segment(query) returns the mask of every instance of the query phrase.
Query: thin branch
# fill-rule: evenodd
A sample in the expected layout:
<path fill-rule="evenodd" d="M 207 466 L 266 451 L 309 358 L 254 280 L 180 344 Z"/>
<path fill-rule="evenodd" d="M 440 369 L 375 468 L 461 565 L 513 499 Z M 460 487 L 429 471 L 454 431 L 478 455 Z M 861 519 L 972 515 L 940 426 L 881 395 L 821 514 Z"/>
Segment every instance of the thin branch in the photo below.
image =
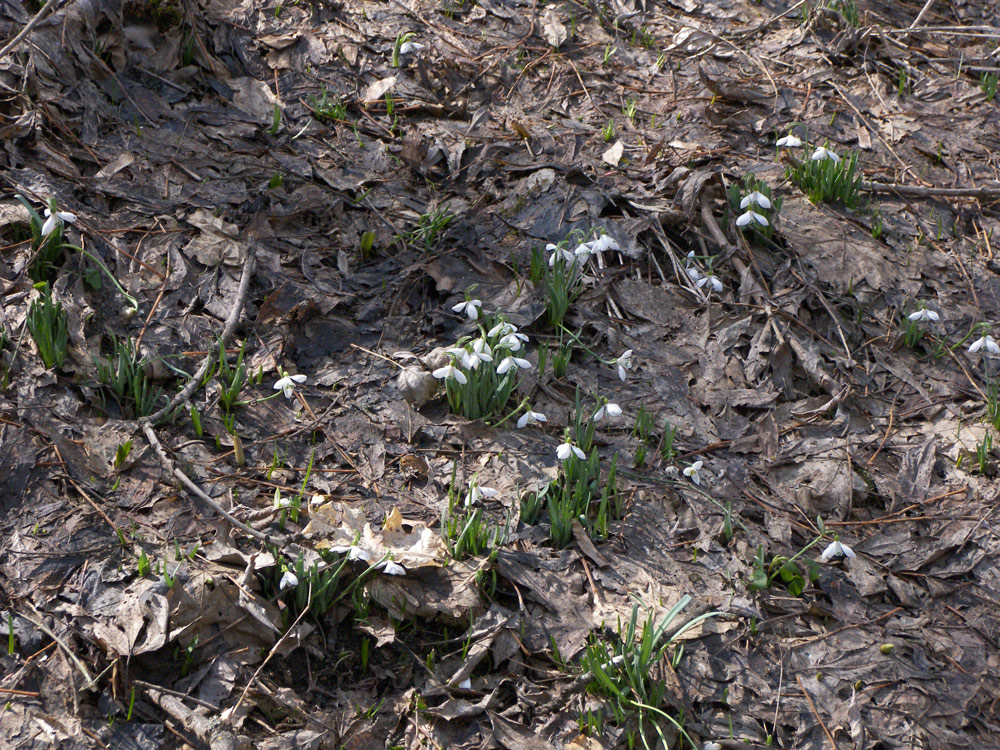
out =
<path fill-rule="evenodd" d="M 868 182 L 862 182 L 860 188 L 868 192 L 885 193 L 896 193 L 900 195 L 950 197 L 965 197 L 981 199 L 988 198 L 1000 198 L 1000 188 L 994 187 L 938 188 L 890 183 Z"/>
<path fill-rule="evenodd" d="M 48 15 L 56 0 L 48 0 L 38 12 L 11 41 L 0 50 L 0 60 L 26 37 L 36 25 Z"/>

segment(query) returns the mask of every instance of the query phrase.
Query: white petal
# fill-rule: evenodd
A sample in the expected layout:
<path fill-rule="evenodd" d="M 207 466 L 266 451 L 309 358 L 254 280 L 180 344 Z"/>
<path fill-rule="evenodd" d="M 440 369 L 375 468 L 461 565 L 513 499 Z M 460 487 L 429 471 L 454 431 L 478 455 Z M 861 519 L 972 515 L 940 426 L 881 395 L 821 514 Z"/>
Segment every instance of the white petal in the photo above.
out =
<path fill-rule="evenodd" d="M 531 412 L 527 412 L 520 417 L 517 421 L 517 428 L 522 429 L 526 426 L 532 421 L 532 417 Z"/>
<path fill-rule="evenodd" d="M 602 420 L 604 416 L 605 412 L 605 407 L 601 406 L 594 414 L 592 418 L 594 422 L 598 422 Z"/>
<path fill-rule="evenodd" d="M 508 356 L 509 357 L 504 358 L 497 367 L 496 372 L 501 375 L 506 373 L 510 368 L 513 362 L 513 358 Z"/>
<path fill-rule="evenodd" d="M 618 404 L 614 403 L 609 403 L 606 405 L 607 413 L 611 416 L 620 416 L 622 413 L 622 409 Z"/>
<path fill-rule="evenodd" d="M 925 310 L 928 318 L 933 322 L 939 321 L 940 317 L 939 313 L 931 310 Z"/>
<path fill-rule="evenodd" d="M 912 321 L 923 321 L 926 317 L 926 311 L 922 309 L 914 312 L 908 315 L 908 319 Z"/>
<path fill-rule="evenodd" d="M 802 142 L 799 138 L 792 134 L 789 134 L 776 141 L 776 146 L 790 148 L 802 146 Z"/>
<path fill-rule="evenodd" d="M 57 216 L 65 222 L 72 223 L 77 220 L 77 216 L 70 212 L 61 211 L 57 213 Z"/>
<path fill-rule="evenodd" d="M 969 346 L 968 350 L 970 353 L 974 353 L 980 350 L 986 342 L 986 338 L 984 336 L 974 342 Z"/>
<path fill-rule="evenodd" d="M 537 422 L 547 422 L 547 416 L 543 413 L 530 411 L 532 412 L 528 412 L 532 415 L 533 420 Z"/>
<path fill-rule="evenodd" d="M 459 303 L 453 306 L 452 310 L 456 312 L 462 312 L 468 306 L 469 302 L 468 300 Z"/>
<path fill-rule="evenodd" d="M 713 275 L 710 279 L 713 289 L 717 292 L 721 292 L 723 289 L 723 285 L 721 281 L 717 277 Z"/>
<path fill-rule="evenodd" d="M 626 379 L 626 370 L 620 363 L 618 366 L 618 372 L 620 380 L 625 381 Z"/>
<path fill-rule="evenodd" d="M 57 219 L 55 215 L 50 215 L 45 221 L 41 229 L 41 236 L 44 237 L 48 236 L 54 229 L 57 223 Z"/>
<path fill-rule="evenodd" d="M 771 202 L 767 196 L 757 191 L 754 191 L 755 200 L 758 206 L 764 209 L 771 209 Z"/>
<path fill-rule="evenodd" d="M 290 378 L 286 377 L 282 377 L 274 384 L 273 389 L 276 390 L 282 390 L 291 384 L 290 382 Z"/>
<path fill-rule="evenodd" d="M 692 280 L 697 282 L 702 276 L 700 272 L 697 268 L 692 267 L 687 269 L 687 274 Z"/>
<path fill-rule="evenodd" d="M 283 590 L 290 587 L 294 587 L 298 585 L 298 580 L 296 575 L 290 571 L 285 570 L 281 578 L 279 584 L 279 590 Z"/>
<path fill-rule="evenodd" d="M 766 217 L 760 214 L 750 210 L 753 219 L 763 226 L 768 226 L 768 221 Z"/>
<path fill-rule="evenodd" d="M 1000 355 L 1000 347 L 995 340 L 991 337 L 987 337 L 986 347 L 988 352 L 996 355 Z"/>
<path fill-rule="evenodd" d="M 571 454 L 572 450 L 572 446 L 567 443 L 562 443 L 557 448 L 557 456 L 560 460 L 564 460 L 568 459 Z"/>
<path fill-rule="evenodd" d="M 305 382 L 307 380 L 307 376 L 303 374 L 290 375 L 290 379 L 296 383 L 300 384 Z"/>
<path fill-rule="evenodd" d="M 748 225 L 753 219 L 753 212 L 749 210 L 739 216 L 736 221 L 737 226 L 742 227 Z"/>
<path fill-rule="evenodd" d="M 693 465 L 692 463 L 692 467 L 696 472 L 702 469 L 704 463 L 703 460 L 698 459 Z"/>
<path fill-rule="evenodd" d="M 490 498 L 494 497 L 498 495 L 498 490 L 493 488 L 485 487 L 478 487 L 479 491 L 481 495 L 485 497 Z"/>
<path fill-rule="evenodd" d="M 708 278 L 706 277 L 702 277 L 697 280 L 696 285 L 700 288 L 704 287 L 708 282 Z"/>
<path fill-rule="evenodd" d="M 383 567 L 383 572 L 388 575 L 399 576 L 405 576 L 406 572 L 405 568 L 401 565 L 387 559 Z"/>
<path fill-rule="evenodd" d="M 585 453 L 579 447 L 575 446 L 571 446 L 573 452 L 578 458 L 582 460 L 586 458 Z"/>

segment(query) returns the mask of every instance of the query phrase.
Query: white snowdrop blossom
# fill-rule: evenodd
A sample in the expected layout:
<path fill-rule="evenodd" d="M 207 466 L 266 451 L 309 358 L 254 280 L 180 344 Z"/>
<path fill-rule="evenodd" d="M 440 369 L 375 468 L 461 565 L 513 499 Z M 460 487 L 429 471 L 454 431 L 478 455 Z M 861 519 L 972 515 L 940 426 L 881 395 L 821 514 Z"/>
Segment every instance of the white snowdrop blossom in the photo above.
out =
<path fill-rule="evenodd" d="M 612 364 L 617 367 L 619 378 L 623 381 L 627 379 L 626 371 L 633 368 L 632 359 L 633 350 L 630 349 L 625 351 L 622 355 L 614 360 Z"/>
<path fill-rule="evenodd" d="M 285 570 L 279 582 L 279 590 L 284 590 L 287 588 L 295 588 L 298 584 L 298 578 L 291 570 Z"/>
<path fill-rule="evenodd" d="M 465 385 L 468 381 L 464 373 L 453 365 L 448 365 L 437 369 L 432 372 L 433 377 L 439 379 L 454 379 L 460 384 Z"/>
<path fill-rule="evenodd" d="M 600 254 L 607 251 L 616 251 L 620 249 L 619 243 L 612 237 L 608 234 L 604 233 L 597 240 L 592 243 L 592 248 L 593 252 Z"/>
<path fill-rule="evenodd" d="M 700 485 L 701 481 L 700 475 L 699 473 L 703 465 L 703 460 L 699 460 L 690 465 L 683 470 L 683 475 L 689 478 L 697 485 Z"/>
<path fill-rule="evenodd" d="M 693 282 L 699 282 L 703 278 L 701 273 L 698 269 L 694 267 L 686 268 L 686 272 Z"/>
<path fill-rule="evenodd" d="M 280 490 L 276 490 L 274 498 L 273 507 L 276 509 L 286 508 L 292 506 L 292 499 L 289 497 L 282 497 Z"/>
<path fill-rule="evenodd" d="M 602 420 L 606 414 L 611 417 L 616 417 L 622 415 L 622 408 L 616 403 L 609 402 L 604 404 L 594 413 L 593 420 L 597 422 Z"/>
<path fill-rule="evenodd" d="M 348 561 L 361 560 L 367 562 L 371 562 L 371 553 L 355 545 L 336 545 L 329 548 L 330 551 L 336 554 L 342 554 L 346 553 Z"/>
<path fill-rule="evenodd" d="M 478 481 L 474 479 L 470 484 L 470 489 L 465 498 L 465 505 L 468 507 L 476 503 L 481 497 L 492 498 L 498 496 L 498 491 L 492 488 L 479 486 Z"/>
<path fill-rule="evenodd" d="M 468 369 L 474 369 L 478 364 L 479 360 L 474 357 L 468 350 L 463 347 L 455 347 L 444 350 L 453 356 L 457 360 L 461 362 L 462 366 Z"/>
<path fill-rule="evenodd" d="M 842 556 L 849 558 L 856 558 L 856 553 L 847 545 L 842 543 L 838 540 L 835 540 L 825 548 L 819 559 L 824 563 L 835 557 Z"/>
<path fill-rule="evenodd" d="M 768 197 L 756 190 L 745 196 L 741 201 L 740 208 L 746 209 L 749 205 L 754 204 L 764 209 L 771 209 L 771 203 Z"/>
<path fill-rule="evenodd" d="M 512 355 L 509 355 L 503 359 L 497 367 L 497 374 L 503 375 L 513 367 L 524 369 L 527 369 L 531 367 L 531 363 L 525 359 L 516 357 Z"/>
<path fill-rule="evenodd" d="M 574 249 L 573 254 L 574 256 L 584 262 L 589 259 L 590 255 L 595 253 L 595 251 L 590 243 L 582 243 Z"/>
<path fill-rule="evenodd" d="M 924 308 L 922 308 L 908 315 L 908 319 L 915 322 L 926 321 L 935 322 L 941 318 L 938 313 L 934 311 Z"/>
<path fill-rule="evenodd" d="M 517 422 L 517 426 L 520 430 L 527 426 L 547 422 L 546 414 L 529 410 L 519 418 Z"/>
<path fill-rule="evenodd" d="M 385 574 L 396 576 L 406 576 L 406 571 L 405 567 L 390 560 L 386 560 L 385 562 L 379 565 Z"/>
<path fill-rule="evenodd" d="M 559 459 L 564 461 L 569 459 L 573 454 L 579 459 L 584 460 L 586 457 L 585 453 L 578 447 L 568 442 L 566 442 L 559 445 L 556 452 Z"/>
<path fill-rule="evenodd" d="M 479 316 L 479 310 L 482 306 L 481 300 L 469 299 L 452 306 L 452 310 L 458 313 L 464 312 L 470 320 L 476 321 Z"/>
<path fill-rule="evenodd" d="M 776 146 L 780 147 L 793 148 L 802 147 L 802 140 L 790 133 L 789 133 L 776 141 Z"/>
<path fill-rule="evenodd" d="M 291 399 L 297 384 L 302 384 L 307 380 L 307 376 L 302 374 L 295 375 L 286 375 L 281 378 L 274 384 L 273 389 L 282 391 L 286 399 Z"/>
<path fill-rule="evenodd" d="M 528 342 L 528 337 L 524 334 L 515 331 L 507 334 L 501 338 L 497 345 L 501 346 L 515 352 L 521 349 L 523 345 Z"/>
<path fill-rule="evenodd" d="M 545 247 L 551 254 L 549 258 L 549 266 L 551 267 L 555 265 L 556 261 L 560 256 L 568 263 L 572 263 L 575 257 L 573 252 L 565 248 L 560 248 L 558 245 L 550 244 Z"/>
<path fill-rule="evenodd" d="M 763 226 L 768 226 L 768 221 L 766 217 L 750 209 L 749 209 L 738 217 L 736 222 L 737 226 L 742 227 L 747 225 L 754 221 Z"/>
<path fill-rule="evenodd" d="M 973 354 L 981 349 L 985 348 L 987 356 L 991 354 L 1000 357 L 1000 346 L 991 335 L 985 334 L 970 345 L 968 351 Z"/>
<path fill-rule="evenodd" d="M 704 743 L 703 750 L 722 750 L 722 745 L 717 742 L 709 741 Z"/>
<path fill-rule="evenodd" d="M 720 293 L 724 288 L 722 283 L 715 274 L 710 274 L 700 278 L 695 282 L 699 288 L 703 288 L 706 284 L 710 284 L 713 290 Z"/>
<path fill-rule="evenodd" d="M 400 45 L 399 50 L 399 55 L 405 55 L 413 52 L 417 52 L 425 48 L 425 45 L 420 43 L 407 41 Z"/>
<path fill-rule="evenodd" d="M 811 156 L 811 161 L 818 161 L 826 159 L 831 159 L 834 163 L 838 163 L 841 160 L 839 156 L 828 148 L 821 146 L 816 149 Z"/>
<path fill-rule="evenodd" d="M 502 321 L 497 324 L 487 332 L 487 337 L 492 338 L 498 335 L 505 336 L 517 332 L 518 328 L 512 324 L 506 321 Z"/>
<path fill-rule="evenodd" d="M 472 342 L 473 350 L 471 354 L 471 360 L 473 368 L 477 367 L 480 361 L 485 362 L 493 362 L 492 351 L 488 343 L 484 338 L 480 337 Z"/>
<path fill-rule="evenodd" d="M 60 211 L 53 214 L 50 208 L 46 208 L 43 214 L 47 217 L 41 229 L 41 236 L 46 237 L 54 230 L 58 222 L 74 223 L 77 219 L 77 216 L 70 212 Z"/>

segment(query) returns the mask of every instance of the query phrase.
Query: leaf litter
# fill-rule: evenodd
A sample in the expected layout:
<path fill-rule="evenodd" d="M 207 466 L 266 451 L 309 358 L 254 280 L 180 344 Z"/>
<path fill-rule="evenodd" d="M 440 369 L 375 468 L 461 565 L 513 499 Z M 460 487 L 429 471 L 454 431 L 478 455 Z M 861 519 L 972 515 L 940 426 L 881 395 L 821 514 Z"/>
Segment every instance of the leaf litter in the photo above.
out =
<path fill-rule="evenodd" d="M 27 28 L 0 60 L 6 91 L 0 269 L 0 503 L 0 634 L 7 635 L 0 730 L 12 747 L 624 747 L 644 742 L 690 747 L 973 747 L 998 736 L 997 528 L 998 362 L 984 337 L 999 320 L 996 59 L 997 12 L 979 4 L 927 5 L 833 0 L 790 7 L 716 1 L 639 6 L 446 1 L 412 4 L 105 3 L 4 7 L 8 38 Z M 451 412 L 434 372 L 450 363 L 448 349 L 479 327 L 453 308 L 469 295 L 528 335 L 526 372 L 504 413 L 473 422 Z M 565 548 L 553 543 L 553 500 L 567 469 L 555 449 L 603 396 L 623 410 L 592 432 L 599 491 L 612 484 L 607 465 L 616 455 L 618 512 L 602 531 L 594 502 L 568 521 Z M 562 328 L 551 324 L 545 245 L 562 242 L 584 260 Z M 860 182 L 832 203 L 798 177 L 821 148 L 858 160 Z M 54 368 L 42 363 L 32 310 L 48 294 L 65 312 L 65 350 Z M 33 235 L 28 206 L 73 214 L 59 247 Z M 603 230 L 618 246 L 588 260 L 572 250 Z M 545 421 L 517 430 L 514 406 L 547 415 Z M 127 378 L 97 365 L 131 351 Z M 270 386 L 288 374 L 308 376 L 285 397 Z M 736 222 L 752 189 L 759 218 Z M 854 553 L 818 562 L 835 540 Z M 498 492 L 464 503 L 471 482 Z M 619 377 L 613 360 L 628 349 L 634 365 Z M 940 315 L 915 325 L 909 315 L 925 307 Z"/>

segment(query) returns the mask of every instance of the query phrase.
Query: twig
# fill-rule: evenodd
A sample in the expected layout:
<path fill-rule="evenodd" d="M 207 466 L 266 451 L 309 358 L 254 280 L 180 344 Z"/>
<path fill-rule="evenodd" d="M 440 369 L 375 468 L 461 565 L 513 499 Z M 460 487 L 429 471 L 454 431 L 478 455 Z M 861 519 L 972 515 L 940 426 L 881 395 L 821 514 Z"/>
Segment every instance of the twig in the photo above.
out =
<path fill-rule="evenodd" d="M 37 24 L 47 16 L 56 0 L 47 0 L 44 6 L 38 12 L 11 41 L 0 50 L 0 60 L 26 37 Z"/>
<path fill-rule="evenodd" d="M 59 645 L 82 674 L 86 682 L 84 689 L 95 690 L 94 681 L 86 667 L 69 647 L 66 642 L 45 625 L 42 613 L 29 602 L 25 602 L 28 607 L 34 612 L 38 619 L 37 620 L 23 612 L 18 612 L 19 616 L 23 617 L 33 624 L 49 636 L 53 641 Z"/>
<path fill-rule="evenodd" d="M 940 188 L 898 184 L 893 183 L 861 182 L 860 189 L 870 192 L 885 193 L 896 193 L 901 195 L 924 196 L 984 198 L 993 198 L 1000 197 L 1000 188 L 990 187 Z"/>
<path fill-rule="evenodd" d="M 245 260 L 239 287 L 229 315 L 225 322 L 223 330 L 220 336 L 220 344 L 223 349 L 232 336 L 245 304 L 252 275 L 259 241 L 256 236 L 252 236 L 247 248 L 247 256 Z M 191 378 L 186 386 L 164 407 L 143 421 L 147 423 L 155 423 L 167 416 L 189 399 L 200 386 L 202 380 L 214 363 L 215 349 L 208 349 L 206 356 L 198 370 Z"/>

